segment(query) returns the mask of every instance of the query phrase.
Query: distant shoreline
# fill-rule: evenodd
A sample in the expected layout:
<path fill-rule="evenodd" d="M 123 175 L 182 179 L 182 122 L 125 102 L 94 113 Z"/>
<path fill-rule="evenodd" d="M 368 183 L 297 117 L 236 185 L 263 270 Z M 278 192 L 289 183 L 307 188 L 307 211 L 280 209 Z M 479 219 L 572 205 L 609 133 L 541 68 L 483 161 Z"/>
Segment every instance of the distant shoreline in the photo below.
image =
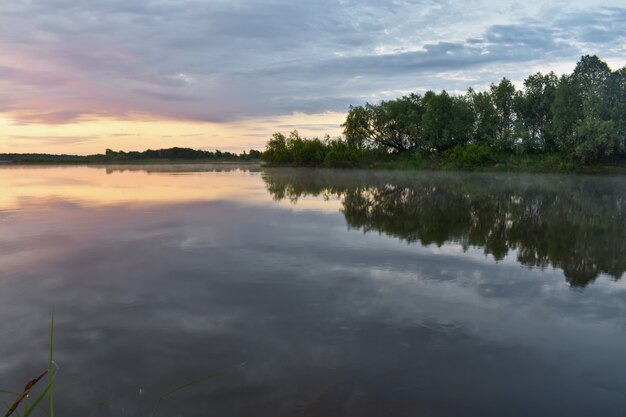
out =
<path fill-rule="evenodd" d="M 159 160 L 133 160 L 91 161 L 12 161 L 0 160 L 0 166 L 50 166 L 54 165 L 65 166 L 98 166 L 121 165 L 192 165 L 194 164 L 203 165 L 261 165 L 261 161 L 257 160 L 246 160 L 242 161 L 234 160 L 191 160 L 175 159 L 169 160 L 161 159 Z"/>
<path fill-rule="evenodd" d="M 14 164 L 45 165 L 55 164 L 76 165 L 84 165 L 117 163 L 126 164 L 159 164 L 182 163 L 227 163 L 260 162 L 262 152 L 251 148 L 248 152 L 244 151 L 239 154 L 217 150 L 211 151 L 199 150 L 188 148 L 173 147 L 171 148 L 154 150 L 150 149 L 142 152 L 134 151 L 115 151 L 107 148 L 104 154 L 82 155 L 34 153 L 0 153 L 0 164 Z"/>

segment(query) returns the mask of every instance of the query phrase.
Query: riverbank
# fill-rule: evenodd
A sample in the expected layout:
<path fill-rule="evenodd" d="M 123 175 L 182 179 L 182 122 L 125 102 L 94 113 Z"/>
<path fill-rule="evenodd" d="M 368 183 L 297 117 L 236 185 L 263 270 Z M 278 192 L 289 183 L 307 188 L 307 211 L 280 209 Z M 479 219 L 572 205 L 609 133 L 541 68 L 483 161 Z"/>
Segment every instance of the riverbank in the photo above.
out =
<path fill-rule="evenodd" d="M 422 153 L 384 154 L 377 152 L 365 151 L 352 158 L 331 159 L 327 158 L 319 163 L 273 163 L 266 161 L 264 166 L 273 167 L 311 167 L 344 168 L 383 170 L 432 170 L 455 171 L 494 172 L 522 172 L 553 173 L 626 174 L 626 160 L 618 158 L 601 163 L 583 164 L 564 157 L 559 154 L 532 154 L 492 153 L 488 155 L 479 155 L 462 152 L 426 155 Z"/>
<path fill-rule="evenodd" d="M 257 159 L 253 160 L 225 160 L 203 159 L 197 160 L 191 159 L 187 160 L 183 159 L 149 159 L 147 160 L 112 160 L 108 161 L 104 160 L 31 160 L 5 161 L 0 161 L 0 166 L 35 166 L 40 165 L 44 166 L 53 165 L 66 165 L 77 166 L 81 165 L 96 166 L 126 165 L 128 166 L 151 165 L 261 165 L 261 161 Z"/>
<path fill-rule="evenodd" d="M 524 155 L 505 154 L 499 155 L 488 161 L 475 162 L 453 157 L 437 156 L 425 156 L 409 157 L 401 156 L 388 161 L 374 161 L 368 167 L 379 169 L 416 169 L 489 172 L 497 171 L 552 173 L 615 173 L 626 174 L 626 161 L 618 159 L 604 163 L 582 164 L 567 159 L 557 154 Z"/>
<path fill-rule="evenodd" d="M 474 163 L 456 159 L 444 158 L 440 156 L 430 156 L 401 155 L 382 158 L 370 158 L 332 165 L 322 164 L 318 165 L 289 163 L 279 164 L 264 162 L 258 160 L 250 161 L 183 160 L 162 159 L 133 161 L 0 161 L 0 167 L 55 166 L 127 167 L 182 165 L 191 167 L 195 165 L 200 166 L 212 165 L 234 167 L 238 166 L 247 167 L 270 167 L 349 169 L 420 171 L 421 170 L 440 171 L 549 173 L 596 174 L 626 174 L 626 161 L 617 160 L 602 164 L 584 165 L 565 160 L 558 155 L 505 155 L 487 163 Z"/>
<path fill-rule="evenodd" d="M 70 164 L 74 165 L 95 164 L 160 164 L 183 163 L 250 162 L 260 162 L 262 152 L 252 149 L 248 152 L 244 151 L 238 154 L 229 152 L 223 152 L 219 150 L 209 151 L 186 148 L 174 147 L 169 149 L 147 150 L 142 152 L 134 151 L 114 151 L 108 148 L 104 154 L 83 155 L 32 153 L 0 153 L 0 163 L 5 164 Z"/>

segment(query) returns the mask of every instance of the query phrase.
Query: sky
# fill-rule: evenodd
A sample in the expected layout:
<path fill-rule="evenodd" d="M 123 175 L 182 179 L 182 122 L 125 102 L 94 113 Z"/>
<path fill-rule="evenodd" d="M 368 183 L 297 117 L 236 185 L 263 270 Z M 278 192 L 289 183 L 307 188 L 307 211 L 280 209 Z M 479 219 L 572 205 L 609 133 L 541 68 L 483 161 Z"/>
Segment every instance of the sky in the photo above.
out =
<path fill-rule="evenodd" d="M 141 0 L 13 0 L 0 2 L 0 152 L 101 153 L 106 149 L 141 150 L 176 146 L 233 151 L 262 148 L 273 132 L 297 130 L 306 136 L 339 135 L 348 106 L 392 98 L 412 92 L 422 93 L 430 89 L 461 93 L 471 86 L 480 90 L 506 76 L 520 86 L 526 76 L 537 71 L 570 72 L 583 54 L 597 54 L 614 69 L 626 65 L 626 4 L 621 0 L 574 1 L 399 0 Z"/>

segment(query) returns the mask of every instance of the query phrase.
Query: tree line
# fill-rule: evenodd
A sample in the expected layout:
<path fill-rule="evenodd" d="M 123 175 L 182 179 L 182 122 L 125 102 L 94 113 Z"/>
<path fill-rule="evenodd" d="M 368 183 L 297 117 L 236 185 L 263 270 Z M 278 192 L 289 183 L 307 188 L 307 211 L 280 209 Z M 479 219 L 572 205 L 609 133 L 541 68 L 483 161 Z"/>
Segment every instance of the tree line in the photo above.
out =
<path fill-rule="evenodd" d="M 300 137 L 296 131 L 287 136 L 277 132 L 267 143 L 263 158 L 267 163 L 277 165 L 301 165 L 352 166 L 360 162 L 393 156 L 436 157 L 460 160 L 473 164 L 494 163 L 504 155 L 558 155 L 561 160 L 585 164 L 600 163 L 611 160 L 623 160 L 626 156 L 626 66 L 614 71 L 597 56 L 585 55 L 577 64 L 573 72 L 559 77 L 552 72 L 545 74 L 539 72 L 527 77 L 519 91 L 509 79 L 505 78 L 485 91 L 477 91 L 471 88 L 463 95 L 429 91 L 422 95 L 415 93 L 391 100 L 350 107 L 343 128 L 343 136 L 338 138 L 310 139 Z"/>
<path fill-rule="evenodd" d="M 228 152 L 223 152 L 219 150 L 211 151 L 197 150 L 189 148 L 173 147 L 173 148 L 154 150 L 150 149 L 142 152 L 135 151 L 127 152 L 107 149 L 104 154 L 98 154 L 83 156 L 77 155 L 29 154 L 0 154 L 0 161 L 16 163 L 99 163 L 122 162 L 173 161 L 184 161 L 188 160 L 197 161 L 251 161 L 260 160 L 262 152 L 257 150 L 244 151 L 239 154 Z"/>

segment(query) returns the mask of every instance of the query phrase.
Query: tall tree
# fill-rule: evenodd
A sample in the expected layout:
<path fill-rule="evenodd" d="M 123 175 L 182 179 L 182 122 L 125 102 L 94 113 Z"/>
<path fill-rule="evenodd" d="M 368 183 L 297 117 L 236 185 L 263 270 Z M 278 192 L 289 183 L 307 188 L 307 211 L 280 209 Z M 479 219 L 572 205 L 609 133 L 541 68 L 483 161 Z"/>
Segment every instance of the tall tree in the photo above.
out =
<path fill-rule="evenodd" d="M 486 145 L 490 145 L 494 143 L 497 134 L 498 122 L 498 115 L 491 95 L 489 91 L 480 92 L 470 89 L 467 95 L 467 101 L 473 114 L 473 129 L 472 136 L 473 142 Z"/>
<path fill-rule="evenodd" d="M 424 95 L 423 100 L 424 112 L 422 116 L 422 139 L 428 150 L 442 151 L 458 145 L 462 145 L 468 142 L 471 137 L 472 132 L 473 118 L 470 106 L 464 98 L 452 97 L 445 90 L 438 94 L 430 90 Z"/>
<path fill-rule="evenodd" d="M 559 79 L 555 93 L 554 101 L 551 107 L 553 118 L 551 128 L 555 138 L 555 143 L 558 149 L 567 154 L 572 154 L 574 145 L 574 134 L 576 125 L 582 121 L 583 117 L 582 95 L 580 86 L 573 75 L 563 75 Z"/>
<path fill-rule="evenodd" d="M 509 79 L 503 78 L 498 85 L 492 84 L 490 88 L 491 95 L 498 115 L 497 134 L 497 139 L 499 147 L 508 148 L 512 145 L 514 120 L 514 111 L 513 106 L 515 91 L 515 87 Z"/>
<path fill-rule="evenodd" d="M 608 105 L 610 113 L 609 117 L 615 124 L 619 134 L 626 142 L 626 65 L 612 73 L 608 82 Z"/>
<path fill-rule="evenodd" d="M 576 66 L 573 75 L 580 88 L 582 99 L 584 117 L 589 117 L 602 120 L 606 120 L 608 115 L 608 104 L 607 97 L 608 83 L 611 73 L 609 66 L 595 55 L 587 55 L 582 57 Z"/>
<path fill-rule="evenodd" d="M 558 79 L 552 71 L 545 75 L 538 73 L 529 76 L 524 82 L 524 90 L 516 93 L 514 107 L 520 124 L 524 130 L 521 136 L 531 143 L 530 146 L 541 149 L 554 150 L 556 145 L 551 134 L 550 127 L 552 120 L 552 113 L 551 108 L 555 98 L 556 90 Z"/>
<path fill-rule="evenodd" d="M 383 101 L 378 104 L 372 104 L 368 103 L 364 106 L 350 107 L 348 115 L 343 125 L 347 142 L 353 148 L 359 149 L 366 148 L 384 148 L 399 152 L 412 149 L 419 145 L 420 139 L 419 135 L 421 118 L 423 110 L 420 96 L 416 94 L 411 94 L 394 100 Z"/>
<path fill-rule="evenodd" d="M 375 118 L 376 106 L 367 102 L 364 106 L 350 106 L 346 120 L 342 125 L 347 142 L 350 147 L 354 149 L 362 149 L 370 147 L 375 143 L 378 135 L 375 129 Z"/>

